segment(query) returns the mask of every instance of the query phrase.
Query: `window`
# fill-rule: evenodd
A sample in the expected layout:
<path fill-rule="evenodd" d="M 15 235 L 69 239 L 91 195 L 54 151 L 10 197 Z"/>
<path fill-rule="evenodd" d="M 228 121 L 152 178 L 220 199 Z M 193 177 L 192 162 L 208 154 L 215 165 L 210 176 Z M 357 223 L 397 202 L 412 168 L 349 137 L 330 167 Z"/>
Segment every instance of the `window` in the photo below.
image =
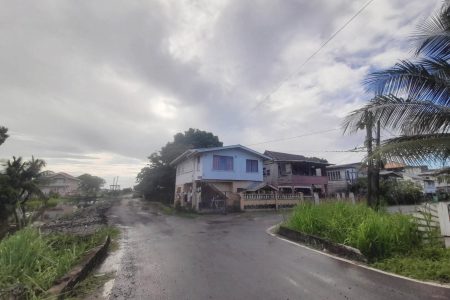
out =
<path fill-rule="evenodd" d="M 198 171 L 200 171 L 200 156 L 198 156 L 197 159 L 197 164 L 196 162 L 197 170 Z"/>
<path fill-rule="evenodd" d="M 330 181 L 337 181 L 341 180 L 340 171 L 328 171 L 327 174 Z"/>
<path fill-rule="evenodd" d="M 258 160 L 254 160 L 248 159 L 246 161 L 246 172 L 250 172 L 253 173 L 258 172 Z"/>
<path fill-rule="evenodd" d="M 213 158 L 213 170 L 230 171 L 234 170 L 233 169 L 233 157 L 231 156 L 226 156 L 214 155 Z"/>

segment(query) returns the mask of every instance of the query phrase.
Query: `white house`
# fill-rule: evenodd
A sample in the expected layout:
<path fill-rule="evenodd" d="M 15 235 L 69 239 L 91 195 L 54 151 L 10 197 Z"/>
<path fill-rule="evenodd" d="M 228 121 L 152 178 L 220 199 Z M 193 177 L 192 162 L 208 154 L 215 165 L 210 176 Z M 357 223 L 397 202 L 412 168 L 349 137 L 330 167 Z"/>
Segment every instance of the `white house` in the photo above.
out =
<path fill-rule="evenodd" d="M 352 163 L 348 164 L 336 165 L 331 165 L 326 167 L 326 171 L 328 178 L 328 194 L 332 195 L 339 192 L 345 192 L 349 191 L 350 187 L 357 182 L 358 178 L 367 176 L 366 171 L 363 167 L 362 163 Z"/>
<path fill-rule="evenodd" d="M 46 171 L 44 174 L 43 181 L 40 187 L 41 191 L 46 195 L 48 195 L 52 192 L 57 193 L 62 196 L 66 196 L 73 195 L 77 194 L 80 181 L 80 179 L 63 172 L 55 173 L 51 171 Z"/>
<path fill-rule="evenodd" d="M 183 206 L 191 207 L 196 210 L 213 208 L 215 201 L 220 199 L 228 206 L 234 206 L 239 207 L 239 197 L 238 193 L 244 190 L 253 184 L 263 182 L 263 161 L 270 158 L 260 153 L 241 145 L 232 145 L 223 147 L 192 149 L 185 152 L 171 162 L 176 168 L 175 196 L 174 203 Z"/>

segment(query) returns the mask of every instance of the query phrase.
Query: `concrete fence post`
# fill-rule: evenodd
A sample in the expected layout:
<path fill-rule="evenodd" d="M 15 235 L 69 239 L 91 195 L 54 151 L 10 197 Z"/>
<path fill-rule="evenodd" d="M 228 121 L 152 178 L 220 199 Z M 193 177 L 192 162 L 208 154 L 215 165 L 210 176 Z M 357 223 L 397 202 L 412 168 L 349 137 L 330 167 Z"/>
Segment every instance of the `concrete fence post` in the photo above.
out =
<path fill-rule="evenodd" d="M 320 203 L 319 197 L 318 193 L 313 193 L 314 199 L 314 203 L 317 205 L 321 204 Z"/>
<path fill-rule="evenodd" d="M 352 204 L 356 204 L 355 199 L 354 193 L 352 192 L 349 193 L 349 197 L 351 200 Z"/>
<path fill-rule="evenodd" d="M 239 193 L 240 201 L 240 207 L 241 211 L 242 211 L 246 210 L 244 209 L 245 207 L 244 203 L 245 199 L 243 196 L 243 193 Z"/>
<path fill-rule="evenodd" d="M 275 193 L 275 202 L 276 210 L 278 210 L 278 193 Z"/>

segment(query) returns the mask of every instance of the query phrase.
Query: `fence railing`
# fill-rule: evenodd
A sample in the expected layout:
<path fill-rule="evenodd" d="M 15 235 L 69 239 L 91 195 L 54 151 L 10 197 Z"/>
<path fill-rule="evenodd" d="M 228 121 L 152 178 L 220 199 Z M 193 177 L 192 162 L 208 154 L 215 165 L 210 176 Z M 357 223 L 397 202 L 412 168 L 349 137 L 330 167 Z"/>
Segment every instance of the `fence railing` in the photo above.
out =
<path fill-rule="evenodd" d="M 270 193 L 266 194 L 252 193 L 241 193 L 241 210 L 256 209 L 275 209 L 294 206 L 300 203 L 306 199 L 304 198 L 310 199 L 310 197 L 305 197 L 302 193 L 288 194 Z"/>

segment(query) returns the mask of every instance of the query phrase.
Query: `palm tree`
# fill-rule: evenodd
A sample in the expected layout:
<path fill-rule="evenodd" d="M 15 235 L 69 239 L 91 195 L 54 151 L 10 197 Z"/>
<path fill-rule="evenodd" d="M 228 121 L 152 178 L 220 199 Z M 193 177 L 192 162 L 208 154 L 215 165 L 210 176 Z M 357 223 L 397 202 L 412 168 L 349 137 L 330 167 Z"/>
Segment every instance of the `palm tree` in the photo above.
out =
<path fill-rule="evenodd" d="M 445 164 L 450 155 L 450 11 L 450 1 L 446 0 L 440 11 L 420 25 L 417 32 L 414 36 L 414 40 L 417 45 L 414 59 L 401 61 L 391 68 L 369 74 L 365 79 L 364 84 L 368 90 L 375 93 L 375 97 L 365 106 L 350 113 L 344 121 L 343 126 L 344 132 L 354 132 L 364 127 L 368 115 L 373 116 L 374 120 L 380 121 L 381 127 L 390 128 L 398 132 L 400 136 L 383 141 L 380 146 L 374 152 L 373 157 L 380 157 L 387 161 L 399 161 L 412 164 L 432 162 Z"/>
<path fill-rule="evenodd" d="M 39 182 L 41 175 L 42 168 L 45 166 L 45 162 L 40 159 L 35 159 L 34 157 L 29 161 L 24 162 L 22 158 L 12 157 L 14 159 L 7 161 L 5 173 L 0 176 L 0 200 L 3 207 L 10 207 L 15 218 L 17 226 L 21 227 L 21 226 L 25 225 L 26 217 L 26 202 L 34 195 L 43 196 L 43 195 L 39 187 Z M 21 213 L 21 218 L 16 214 L 18 209 Z"/>

